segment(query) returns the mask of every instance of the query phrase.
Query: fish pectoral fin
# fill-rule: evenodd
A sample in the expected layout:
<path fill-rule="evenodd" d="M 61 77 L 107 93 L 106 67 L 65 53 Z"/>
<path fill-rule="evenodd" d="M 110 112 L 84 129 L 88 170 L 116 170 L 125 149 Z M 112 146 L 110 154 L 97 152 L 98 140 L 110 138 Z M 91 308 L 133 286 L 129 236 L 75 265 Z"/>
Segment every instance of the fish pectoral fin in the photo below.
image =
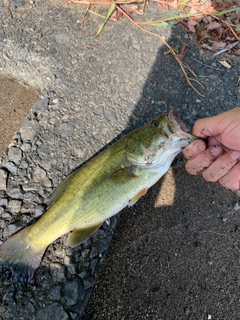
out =
<path fill-rule="evenodd" d="M 131 200 L 130 198 L 128 205 L 129 207 L 134 205 L 139 199 L 140 197 L 145 195 L 147 192 L 148 188 L 144 188 L 138 192 Z"/>
<path fill-rule="evenodd" d="M 122 168 L 113 173 L 113 179 L 117 181 L 128 181 L 132 179 L 134 179 L 138 177 L 135 173 L 136 171 L 136 166 L 132 166 L 128 167 Z"/>
<path fill-rule="evenodd" d="M 93 235 L 102 224 L 101 222 L 101 224 L 93 226 L 83 229 L 74 229 L 69 235 L 67 239 L 67 245 L 68 245 L 73 248 L 74 247 L 80 244 L 86 240 Z"/>

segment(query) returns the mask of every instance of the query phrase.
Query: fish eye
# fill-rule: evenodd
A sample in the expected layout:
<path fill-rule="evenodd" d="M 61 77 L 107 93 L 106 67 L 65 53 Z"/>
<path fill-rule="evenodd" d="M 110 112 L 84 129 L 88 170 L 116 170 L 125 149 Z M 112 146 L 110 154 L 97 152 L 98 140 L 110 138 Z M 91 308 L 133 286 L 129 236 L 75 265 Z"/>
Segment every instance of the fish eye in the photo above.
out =
<path fill-rule="evenodd" d="M 159 122 L 156 120 L 152 120 L 151 125 L 152 128 L 157 128 L 159 126 Z"/>

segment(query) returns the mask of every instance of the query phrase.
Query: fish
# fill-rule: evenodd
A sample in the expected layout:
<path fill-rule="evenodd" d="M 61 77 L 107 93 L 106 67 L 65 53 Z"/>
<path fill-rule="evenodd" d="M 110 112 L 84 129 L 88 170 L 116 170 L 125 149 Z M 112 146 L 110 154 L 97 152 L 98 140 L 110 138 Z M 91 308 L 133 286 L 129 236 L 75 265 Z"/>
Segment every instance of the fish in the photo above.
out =
<path fill-rule="evenodd" d="M 158 116 L 143 126 L 134 130 L 106 149 L 84 165 L 79 167 L 63 180 L 51 195 L 47 211 L 33 224 L 24 228 L 8 238 L 0 247 L 0 264 L 11 268 L 13 278 L 20 283 L 26 283 L 32 279 L 41 262 L 47 247 L 58 238 L 65 234 L 69 233 L 67 240 L 67 245 L 73 248 L 86 240 L 96 232 L 103 222 L 117 213 L 127 206 L 133 206 L 141 196 L 145 195 L 148 189 L 158 181 L 168 170 L 173 160 L 195 137 L 190 134 L 179 117 L 175 109 L 171 109 L 169 112 Z"/>

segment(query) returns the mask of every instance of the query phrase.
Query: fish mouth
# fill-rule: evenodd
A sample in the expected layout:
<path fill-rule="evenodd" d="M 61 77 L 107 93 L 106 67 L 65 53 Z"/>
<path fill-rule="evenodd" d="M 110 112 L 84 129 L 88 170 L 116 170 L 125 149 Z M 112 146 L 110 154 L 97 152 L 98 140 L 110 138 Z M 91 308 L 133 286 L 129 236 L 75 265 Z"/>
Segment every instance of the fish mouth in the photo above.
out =
<path fill-rule="evenodd" d="M 176 110 L 177 109 L 172 108 L 171 110 L 170 108 L 169 115 L 169 119 L 177 123 L 182 131 L 184 132 L 188 132 L 189 131 L 188 129 L 184 124 L 180 118 Z"/>

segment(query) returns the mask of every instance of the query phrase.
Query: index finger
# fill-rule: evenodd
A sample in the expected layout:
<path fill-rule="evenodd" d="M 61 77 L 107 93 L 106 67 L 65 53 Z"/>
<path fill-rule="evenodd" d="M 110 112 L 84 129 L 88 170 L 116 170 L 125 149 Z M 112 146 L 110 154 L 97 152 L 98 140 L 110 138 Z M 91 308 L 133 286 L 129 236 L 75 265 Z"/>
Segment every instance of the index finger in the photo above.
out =
<path fill-rule="evenodd" d="M 200 153 L 206 149 L 206 145 L 205 142 L 199 139 L 197 139 L 191 143 L 183 150 L 183 154 L 185 158 L 189 160 L 194 158 Z"/>

